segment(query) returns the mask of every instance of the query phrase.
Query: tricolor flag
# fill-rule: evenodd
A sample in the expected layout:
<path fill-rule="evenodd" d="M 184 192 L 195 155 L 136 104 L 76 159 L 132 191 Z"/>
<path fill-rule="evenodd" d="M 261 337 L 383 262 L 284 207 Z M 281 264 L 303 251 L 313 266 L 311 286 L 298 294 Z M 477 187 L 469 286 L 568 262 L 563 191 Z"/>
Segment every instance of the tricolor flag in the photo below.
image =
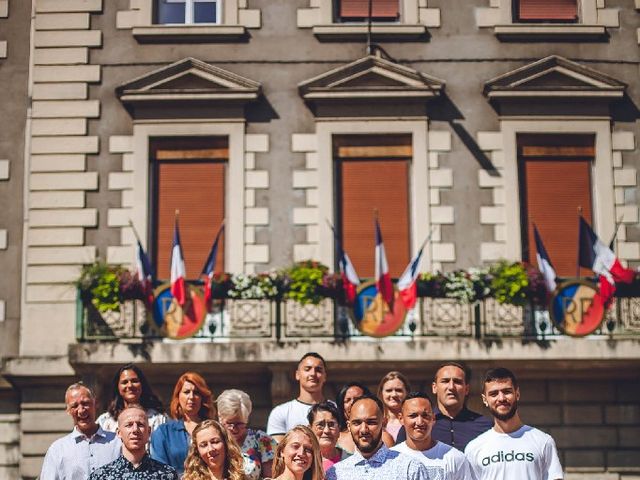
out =
<path fill-rule="evenodd" d="M 550 258 L 544 246 L 536 225 L 534 223 L 534 236 L 536 247 L 536 258 L 539 271 L 542 273 L 548 292 L 553 292 L 556 287 L 556 273 L 551 263 Z"/>
<path fill-rule="evenodd" d="M 334 236 L 335 245 L 338 258 L 338 264 L 341 275 L 345 296 L 347 303 L 351 304 L 355 303 L 357 286 L 360 284 L 359 278 L 350 259 L 342 247 L 340 241 L 332 224 L 327 219 L 327 223 L 332 231 Z"/>
<path fill-rule="evenodd" d="M 376 217 L 375 224 L 375 270 L 376 286 L 378 291 L 382 298 L 387 304 L 392 311 L 393 309 L 394 291 L 390 275 L 380 228 L 377 218 Z"/>
<path fill-rule="evenodd" d="M 211 287 L 216 265 L 219 241 L 224 228 L 224 219 L 218 231 L 211 249 L 204 266 L 201 275 L 206 277 L 205 280 L 204 299 L 206 304 L 208 304 L 211 298 Z"/>
<path fill-rule="evenodd" d="M 150 261 L 144 249 L 141 244 L 140 240 L 137 240 L 136 253 L 136 275 L 141 283 L 147 304 L 151 304 L 152 302 L 153 273 Z"/>
<path fill-rule="evenodd" d="M 598 237 L 581 215 L 580 219 L 579 238 L 579 265 L 590 269 L 599 275 L 600 294 L 606 307 L 609 305 L 615 292 L 615 282 L 628 283 L 633 281 L 635 277 L 635 272 L 622 266 L 612 250 L 603 243 Z"/>
<path fill-rule="evenodd" d="M 185 280 L 186 274 L 184 260 L 180 240 L 178 221 L 177 217 L 175 221 L 170 270 L 171 274 L 171 284 L 170 291 L 180 306 L 184 305 L 186 298 L 186 289 Z"/>
<path fill-rule="evenodd" d="M 423 243 L 419 250 L 413 258 L 399 279 L 397 285 L 402 302 L 408 310 L 414 307 L 417 300 L 417 280 L 419 273 L 419 266 L 424 248 L 428 240 L 428 237 Z"/>

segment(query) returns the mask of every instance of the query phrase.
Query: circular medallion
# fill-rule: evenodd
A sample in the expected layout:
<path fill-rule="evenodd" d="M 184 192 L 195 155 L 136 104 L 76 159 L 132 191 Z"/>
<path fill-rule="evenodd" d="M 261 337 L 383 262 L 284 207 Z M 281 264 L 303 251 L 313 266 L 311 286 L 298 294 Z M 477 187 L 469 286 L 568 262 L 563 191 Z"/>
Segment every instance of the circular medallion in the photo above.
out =
<path fill-rule="evenodd" d="M 360 285 L 357 291 L 357 294 L 352 311 L 352 318 L 357 329 L 363 334 L 374 337 L 385 337 L 393 334 L 403 326 L 407 311 L 401 299 L 398 291 L 394 289 L 394 298 L 393 307 L 392 311 L 378 292 L 374 281 L 370 281 Z"/>
<path fill-rule="evenodd" d="M 201 328 L 207 314 L 207 309 L 204 299 L 199 290 L 187 284 L 188 298 L 184 305 L 180 306 L 171 293 L 169 282 L 161 285 L 154 290 L 153 317 L 154 326 L 158 328 L 167 338 L 180 339 L 191 337 L 197 333 Z"/>
<path fill-rule="evenodd" d="M 605 306 L 599 294 L 597 284 L 592 282 L 578 279 L 571 279 L 560 284 L 552 296 L 549 306 L 550 317 L 556 327 L 565 334 L 572 336 L 584 336 L 592 333 L 601 325 L 605 311 Z"/>

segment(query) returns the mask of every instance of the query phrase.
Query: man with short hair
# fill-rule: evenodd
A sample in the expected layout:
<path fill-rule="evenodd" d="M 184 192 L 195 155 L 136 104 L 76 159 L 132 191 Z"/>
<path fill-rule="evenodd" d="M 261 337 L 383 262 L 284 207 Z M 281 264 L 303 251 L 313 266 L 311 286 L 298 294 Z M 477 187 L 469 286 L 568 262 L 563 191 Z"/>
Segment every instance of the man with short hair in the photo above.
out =
<path fill-rule="evenodd" d="M 88 480 L 109 480 L 118 479 L 141 480 L 178 480 L 179 476 L 174 468 L 151 458 L 147 452 L 146 447 L 151 433 L 146 412 L 143 407 L 135 405 L 125 407 L 118 416 L 117 434 L 122 443 L 122 454 L 115 460 L 92 473 Z"/>
<path fill-rule="evenodd" d="M 356 399 L 352 405 L 348 422 L 348 427 L 354 442 L 357 448 L 354 454 L 329 468 L 326 473 L 326 480 L 435 480 L 439 477 L 430 476 L 425 466 L 409 456 L 387 448 L 382 441 L 382 433 L 386 424 L 383 403 L 376 397 L 369 394 Z"/>
<path fill-rule="evenodd" d="M 437 405 L 434 411 L 436 421 L 432 431 L 432 438 L 463 451 L 469 441 L 491 428 L 493 424 L 491 419 L 468 409 L 466 403 L 470 389 L 471 372 L 467 367 L 458 362 L 448 361 L 440 365 L 436 371 L 432 385 L 432 391 L 436 396 Z M 406 440 L 406 433 L 402 427 L 397 438 L 397 444 Z"/>
<path fill-rule="evenodd" d="M 469 463 L 464 454 L 455 448 L 433 438 L 431 434 L 435 421 L 431 399 L 424 392 L 412 392 L 403 400 L 401 412 L 401 421 L 407 433 L 407 440 L 395 446 L 392 450 L 413 456 L 424 464 L 431 477 L 443 480 L 468 480 L 473 479 Z"/>
<path fill-rule="evenodd" d="M 482 398 L 494 418 L 494 427 L 468 443 L 465 453 L 478 480 L 496 480 L 507 479 L 530 480 L 563 480 L 563 473 L 553 438 L 540 430 L 524 424 L 519 417 L 518 406 L 520 395 L 517 379 L 511 371 L 505 368 L 496 368 L 488 371 L 485 376 Z"/>
<path fill-rule="evenodd" d="M 295 377 L 299 384 L 299 394 L 297 398 L 274 407 L 269 416 L 267 426 L 267 434 L 279 442 L 290 429 L 297 425 L 308 425 L 307 415 L 311 406 L 324 400 L 323 387 L 327 379 L 326 364 L 322 356 L 314 352 L 308 352 L 300 359 L 296 370 Z"/>
<path fill-rule="evenodd" d="M 97 469 L 112 461 L 120 455 L 121 444 L 113 432 L 104 431 L 96 422 L 96 404 L 95 397 L 90 388 L 81 383 L 74 383 L 68 387 L 65 393 L 66 412 L 72 417 L 74 426 L 71 433 L 53 442 L 45 456 L 40 476 L 40 480 L 86 480 L 89 475 Z"/>

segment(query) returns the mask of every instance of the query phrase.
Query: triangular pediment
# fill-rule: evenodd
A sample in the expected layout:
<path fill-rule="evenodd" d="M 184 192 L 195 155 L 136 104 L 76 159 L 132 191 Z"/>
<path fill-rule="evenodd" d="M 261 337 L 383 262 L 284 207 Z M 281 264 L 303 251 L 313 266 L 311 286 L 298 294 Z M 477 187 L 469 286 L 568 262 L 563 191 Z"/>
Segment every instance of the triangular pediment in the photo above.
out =
<path fill-rule="evenodd" d="M 142 102 L 146 104 L 162 102 L 182 102 L 186 109 L 194 104 L 203 102 L 220 104 L 243 103 L 257 99 L 261 91 L 261 85 L 257 82 L 191 57 L 179 61 L 148 73 L 123 84 L 116 88 L 116 92 L 121 101 L 132 111 L 136 109 L 130 107 Z"/>
<path fill-rule="evenodd" d="M 625 84 L 605 74 L 559 56 L 554 55 L 504 74 L 485 83 L 484 93 L 492 100 L 543 97 L 559 99 L 582 98 L 588 97 L 613 99 L 622 97 L 626 88 Z"/>
<path fill-rule="evenodd" d="M 438 79 L 403 65 L 373 55 L 369 55 L 351 63 L 336 68 L 299 84 L 299 92 L 304 99 L 311 102 L 340 99 L 374 102 L 378 99 L 400 98 L 426 99 L 439 96 L 444 87 L 444 82 Z"/>

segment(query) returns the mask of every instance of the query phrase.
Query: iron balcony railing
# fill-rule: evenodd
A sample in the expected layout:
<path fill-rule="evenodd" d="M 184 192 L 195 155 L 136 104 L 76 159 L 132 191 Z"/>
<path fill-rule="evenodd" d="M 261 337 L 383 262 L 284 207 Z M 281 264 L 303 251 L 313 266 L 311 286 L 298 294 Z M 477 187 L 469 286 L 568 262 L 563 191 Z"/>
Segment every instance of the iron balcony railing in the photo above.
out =
<path fill-rule="evenodd" d="M 212 310 L 206 317 L 200 329 L 188 341 L 267 341 L 280 342 L 310 338 L 323 338 L 334 341 L 366 341 L 369 337 L 363 336 L 354 325 L 347 309 L 328 299 L 317 305 L 304 305 L 291 301 L 225 299 L 214 302 Z M 521 307 L 501 304 L 490 298 L 470 304 L 444 298 L 420 298 L 415 309 L 409 312 L 402 327 L 391 337 L 397 338 L 460 337 L 480 339 L 520 338 L 524 340 L 543 341 L 562 335 L 554 326 L 547 311 L 533 306 Z M 102 314 L 79 299 L 77 303 L 77 322 L 76 335 L 78 341 L 162 340 L 167 335 L 155 325 L 141 301 L 125 301 L 119 310 Z M 640 338 L 640 297 L 617 298 L 598 329 L 591 335 L 610 338 Z"/>

